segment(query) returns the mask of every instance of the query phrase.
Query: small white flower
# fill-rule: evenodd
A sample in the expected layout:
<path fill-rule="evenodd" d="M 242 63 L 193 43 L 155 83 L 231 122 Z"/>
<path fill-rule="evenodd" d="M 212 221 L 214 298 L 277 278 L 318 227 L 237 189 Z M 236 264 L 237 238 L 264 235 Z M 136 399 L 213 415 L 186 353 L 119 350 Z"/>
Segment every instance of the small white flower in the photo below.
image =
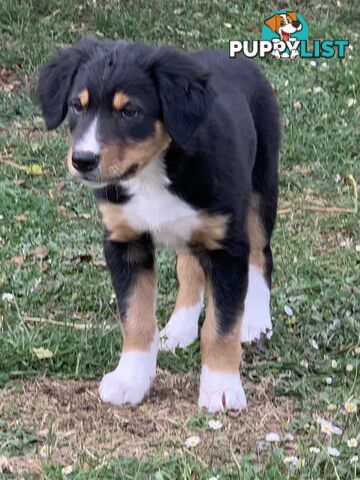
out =
<path fill-rule="evenodd" d="M 357 448 L 358 444 L 358 440 L 355 438 L 351 438 L 347 440 L 347 444 L 349 448 Z"/>
<path fill-rule="evenodd" d="M 311 67 L 316 67 L 317 63 L 316 65 L 316 61 L 312 60 L 309 62 L 309 63 Z"/>
<path fill-rule="evenodd" d="M 63 476 L 68 477 L 70 477 L 74 472 L 73 467 L 71 466 L 65 466 L 67 467 L 63 467 L 61 471 L 62 471 Z"/>
<path fill-rule="evenodd" d="M 348 98 L 347 103 L 347 105 L 349 108 L 355 105 L 356 103 L 356 99 L 354 98 Z"/>
<path fill-rule="evenodd" d="M 291 307 L 287 305 L 284 307 L 284 311 L 286 315 L 290 317 L 293 316 L 293 311 Z"/>
<path fill-rule="evenodd" d="M 335 457 L 339 457 L 340 455 L 340 451 L 334 447 L 328 447 L 327 450 L 329 455 Z"/>
<path fill-rule="evenodd" d="M 211 419 L 208 423 L 209 428 L 213 430 L 220 430 L 222 427 L 223 426 L 221 422 L 217 420 Z"/>
<path fill-rule="evenodd" d="M 340 183 L 342 180 L 342 176 L 340 174 L 336 174 L 334 179 L 335 181 L 335 183 Z"/>
<path fill-rule="evenodd" d="M 280 435 L 274 432 L 271 432 L 267 434 L 265 439 L 266 439 L 267 442 L 279 442 L 280 440 Z"/>
<path fill-rule="evenodd" d="M 285 440 L 283 441 L 290 442 L 294 441 L 294 436 L 292 434 L 288 433 L 286 434 L 285 434 L 283 439 Z"/>
<path fill-rule="evenodd" d="M 11 303 L 15 300 L 15 295 L 11 293 L 4 293 L 3 292 L 2 297 L 3 300 L 8 302 Z"/>
<path fill-rule="evenodd" d="M 342 434 L 342 430 L 338 427 L 334 426 L 332 423 L 325 420 L 322 420 L 320 423 L 321 427 L 321 431 L 326 434 L 329 435 L 333 434 L 340 435 Z"/>
<path fill-rule="evenodd" d="M 232 24 L 228 23 L 224 23 L 224 27 L 230 29 L 232 28 Z"/>
<path fill-rule="evenodd" d="M 352 372 L 354 368 L 352 364 L 351 365 L 350 363 L 346 365 L 346 370 L 348 373 Z"/>
<path fill-rule="evenodd" d="M 337 366 L 337 362 L 336 360 L 332 360 L 331 363 L 331 367 L 334 369 L 336 369 L 338 365 Z"/>
<path fill-rule="evenodd" d="M 43 445 L 39 451 L 39 455 L 40 457 L 45 459 L 48 458 L 51 452 L 51 448 L 47 445 Z"/>
<path fill-rule="evenodd" d="M 212 476 L 211 478 L 210 476 L 208 480 L 219 480 L 219 477 L 217 476 Z"/>
<path fill-rule="evenodd" d="M 188 437 L 185 441 L 185 446 L 188 448 L 193 448 L 197 446 L 201 443 L 201 440 L 199 436 L 195 435 Z"/>
<path fill-rule="evenodd" d="M 311 343 L 312 347 L 316 350 L 319 350 L 319 346 L 316 340 L 314 339 L 312 339 Z"/>
<path fill-rule="evenodd" d="M 320 86 L 315 86 L 313 89 L 313 91 L 315 94 L 323 92 L 323 88 Z"/>
<path fill-rule="evenodd" d="M 288 464 L 297 465 L 298 459 L 299 461 L 298 457 L 294 456 L 288 456 L 284 458 L 283 461 L 284 464 Z"/>
<path fill-rule="evenodd" d="M 344 406 L 347 413 L 356 413 L 357 411 L 357 403 L 349 401 L 345 402 Z"/>
<path fill-rule="evenodd" d="M 300 365 L 305 368 L 308 369 L 309 365 L 308 361 L 304 359 L 300 361 Z"/>
<path fill-rule="evenodd" d="M 350 460 L 350 464 L 357 463 L 359 459 L 358 455 L 355 455 L 351 457 Z"/>
<path fill-rule="evenodd" d="M 355 351 L 354 349 L 355 354 L 360 355 L 360 346 L 355 347 Z"/>
<path fill-rule="evenodd" d="M 327 385 L 331 385 L 333 380 L 332 381 L 332 377 L 327 377 L 325 378 L 325 382 Z"/>
<path fill-rule="evenodd" d="M 305 459 L 303 459 L 299 458 L 296 463 L 295 466 L 300 469 L 301 468 L 305 466 Z"/>
<path fill-rule="evenodd" d="M 321 453 L 320 452 L 320 449 L 317 447 L 310 447 L 309 449 L 310 453 L 317 454 Z"/>

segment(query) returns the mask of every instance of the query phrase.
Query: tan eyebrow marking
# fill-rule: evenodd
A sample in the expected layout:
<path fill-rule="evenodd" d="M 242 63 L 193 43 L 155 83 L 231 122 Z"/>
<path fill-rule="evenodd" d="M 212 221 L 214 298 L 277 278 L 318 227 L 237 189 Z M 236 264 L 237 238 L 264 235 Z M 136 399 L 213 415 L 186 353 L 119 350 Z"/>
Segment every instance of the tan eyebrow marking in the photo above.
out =
<path fill-rule="evenodd" d="M 129 98 L 123 91 L 119 91 L 117 92 L 116 92 L 113 98 L 113 108 L 118 111 L 122 109 L 129 100 Z"/>
<path fill-rule="evenodd" d="M 89 93 L 87 88 L 85 88 L 79 93 L 79 97 L 78 95 L 81 105 L 85 108 L 87 108 L 89 104 Z"/>

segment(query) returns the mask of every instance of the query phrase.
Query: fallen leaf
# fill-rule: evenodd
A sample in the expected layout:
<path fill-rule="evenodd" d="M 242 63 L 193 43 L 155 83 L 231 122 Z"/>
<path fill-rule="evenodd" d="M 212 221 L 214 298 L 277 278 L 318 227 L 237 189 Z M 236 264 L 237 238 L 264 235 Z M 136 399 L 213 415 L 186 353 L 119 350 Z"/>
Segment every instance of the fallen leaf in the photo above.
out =
<path fill-rule="evenodd" d="M 43 259 L 47 257 L 49 252 L 48 248 L 45 246 L 40 246 L 42 247 L 38 247 L 31 251 L 29 255 L 38 258 Z"/>
<path fill-rule="evenodd" d="M 24 258 L 21 256 L 14 256 L 9 259 L 5 260 L 4 264 L 6 265 L 6 266 L 11 264 L 15 264 L 19 267 L 21 267 L 24 263 Z"/>
<path fill-rule="evenodd" d="M 85 262 L 89 262 L 93 260 L 94 254 L 90 253 L 88 254 L 82 254 L 76 255 L 72 257 L 71 256 L 71 261 L 77 261 L 78 263 Z"/>
<path fill-rule="evenodd" d="M 33 164 L 31 165 L 26 167 L 26 170 L 25 170 L 28 175 L 37 176 L 45 175 L 44 174 L 42 167 L 38 164 Z"/>
<path fill-rule="evenodd" d="M 60 191 L 64 190 L 65 186 L 65 183 L 63 182 L 58 182 L 55 186 L 55 187 L 57 191 Z"/>
<path fill-rule="evenodd" d="M 25 222 L 27 221 L 27 217 L 24 215 L 17 215 L 13 217 L 15 218 L 14 219 L 17 221 L 21 222 Z"/>
<path fill-rule="evenodd" d="M 23 184 L 27 181 L 24 179 L 16 179 L 12 181 L 14 182 L 13 183 L 18 186 Z"/>
<path fill-rule="evenodd" d="M 34 354 L 40 359 L 48 359 L 53 357 L 53 352 L 52 352 L 48 349 L 42 347 L 36 348 L 35 347 L 32 349 Z"/>

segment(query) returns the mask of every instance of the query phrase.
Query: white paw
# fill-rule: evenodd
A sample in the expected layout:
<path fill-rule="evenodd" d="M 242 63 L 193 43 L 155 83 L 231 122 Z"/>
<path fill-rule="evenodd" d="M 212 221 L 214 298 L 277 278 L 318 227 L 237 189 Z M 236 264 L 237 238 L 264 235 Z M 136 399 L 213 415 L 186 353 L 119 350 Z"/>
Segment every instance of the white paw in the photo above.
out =
<path fill-rule="evenodd" d="M 202 308 L 203 302 L 203 294 L 199 303 L 191 307 L 180 309 L 173 313 L 169 321 L 160 333 L 160 343 L 159 347 L 161 351 L 174 351 L 177 347 L 184 348 L 192 344 L 198 337 L 198 323 Z"/>
<path fill-rule="evenodd" d="M 149 351 L 149 352 L 134 351 L 122 353 L 119 364 L 115 370 L 107 374 L 103 377 L 99 387 L 99 396 L 103 402 L 119 405 L 127 404 L 136 405 L 141 402 L 149 391 L 152 382 L 156 375 L 156 363 L 158 340 L 158 332 Z"/>
<path fill-rule="evenodd" d="M 248 288 L 245 301 L 244 313 L 242 321 L 241 332 L 241 342 L 251 342 L 260 339 L 262 332 L 270 339 L 272 335 L 272 326 L 270 310 L 270 292 L 262 273 L 254 266 L 250 264 L 249 271 L 249 277 Z"/>
<path fill-rule="evenodd" d="M 297 55 L 298 57 L 299 53 L 297 50 L 293 50 L 291 53 L 290 57 L 291 59 L 295 59 L 296 57 Z"/>
<path fill-rule="evenodd" d="M 277 59 L 280 59 L 281 57 L 281 55 L 279 51 L 277 50 L 273 50 L 272 55 L 273 56 Z"/>
<path fill-rule="evenodd" d="M 247 407 L 247 403 L 245 394 L 239 374 L 234 375 L 217 372 L 211 370 L 207 367 L 203 365 L 200 380 L 200 393 L 198 402 L 199 408 L 204 407 L 210 412 L 217 412 L 227 410 L 234 410 L 238 411 Z"/>

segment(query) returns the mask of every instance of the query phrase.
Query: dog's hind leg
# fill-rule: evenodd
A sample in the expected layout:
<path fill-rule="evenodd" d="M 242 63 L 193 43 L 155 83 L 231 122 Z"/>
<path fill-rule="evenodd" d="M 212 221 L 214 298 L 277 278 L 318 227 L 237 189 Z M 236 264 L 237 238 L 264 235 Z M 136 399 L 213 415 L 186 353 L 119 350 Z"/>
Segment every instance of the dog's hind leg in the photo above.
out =
<path fill-rule="evenodd" d="M 204 272 L 196 257 L 185 251 L 179 251 L 177 261 L 177 273 L 179 284 L 179 291 L 177 296 L 175 308 L 170 319 L 164 328 L 160 333 L 160 350 L 167 351 L 173 351 L 176 347 L 184 348 L 193 343 L 198 338 L 198 324 L 203 304 L 204 291 L 205 285 Z"/>
<path fill-rule="evenodd" d="M 262 334 L 266 334 L 269 338 L 272 334 L 272 325 L 270 307 L 270 296 L 272 265 L 272 254 L 270 245 L 270 241 L 264 227 L 262 217 L 260 210 L 260 196 L 253 193 L 247 221 L 247 228 L 250 244 L 250 252 L 248 284 L 247 292 L 245 302 L 245 306 L 241 329 L 241 342 L 250 342 L 259 340 Z"/>

